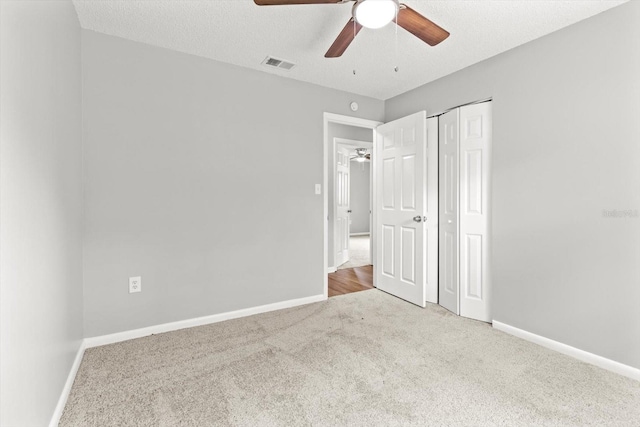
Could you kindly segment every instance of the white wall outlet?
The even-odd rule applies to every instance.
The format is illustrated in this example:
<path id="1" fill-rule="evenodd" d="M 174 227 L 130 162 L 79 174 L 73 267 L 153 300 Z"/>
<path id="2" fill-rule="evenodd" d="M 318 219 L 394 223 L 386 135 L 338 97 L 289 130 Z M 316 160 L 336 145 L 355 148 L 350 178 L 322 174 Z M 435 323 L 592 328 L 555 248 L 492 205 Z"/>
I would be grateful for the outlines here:
<path id="1" fill-rule="evenodd" d="M 316 195 L 320 195 L 321 193 L 321 184 L 315 184 L 315 193 Z"/>
<path id="2" fill-rule="evenodd" d="M 134 293 L 141 292 L 141 277 L 139 276 L 137 277 L 130 277 L 129 280 L 129 293 Z"/>

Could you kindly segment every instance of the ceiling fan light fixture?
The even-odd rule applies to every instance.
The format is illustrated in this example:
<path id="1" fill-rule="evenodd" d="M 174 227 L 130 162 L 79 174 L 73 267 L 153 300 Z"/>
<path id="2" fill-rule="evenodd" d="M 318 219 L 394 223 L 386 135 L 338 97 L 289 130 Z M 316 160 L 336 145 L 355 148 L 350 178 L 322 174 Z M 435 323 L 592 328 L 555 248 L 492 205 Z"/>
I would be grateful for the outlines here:
<path id="1" fill-rule="evenodd" d="M 358 23 L 366 28 L 375 29 L 381 28 L 390 23 L 395 17 L 399 8 L 398 0 L 359 0 L 354 6 L 353 15 Z"/>
<path id="2" fill-rule="evenodd" d="M 366 153 L 367 149 L 365 148 L 355 148 L 356 156 L 352 159 L 358 162 L 364 162 L 366 159 Z"/>

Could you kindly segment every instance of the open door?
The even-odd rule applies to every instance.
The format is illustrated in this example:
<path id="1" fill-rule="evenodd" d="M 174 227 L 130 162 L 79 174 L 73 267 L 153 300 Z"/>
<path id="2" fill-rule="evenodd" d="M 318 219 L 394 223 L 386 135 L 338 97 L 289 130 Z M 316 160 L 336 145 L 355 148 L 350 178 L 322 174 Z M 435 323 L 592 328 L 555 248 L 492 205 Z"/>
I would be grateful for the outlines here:
<path id="1" fill-rule="evenodd" d="M 350 215 L 350 153 L 347 147 L 338 146 L 336 150 L 336 189 L 335 194 L 336 206 L 335 239 L 336 267 L 337 267 L 349 261 Z"/>
<path id="2" fill-rule="evenodd" d="M 378 127 L 374 158 L 377 182 L 376 188 L 375 227 L 377 232 L 375 274 L 377 288 L 423 307 L 427 300 L 427 277 L 437 277 L 437 251 L 427 249 L 437 247 L 437 233 L 430 233 L 434 223 L 437 230 L 437 144 L 427 144 L 427 113 L 423 111 Z M 430 285 L 430 299 L 434 298 L 437 291 L 437 278 Z"/>

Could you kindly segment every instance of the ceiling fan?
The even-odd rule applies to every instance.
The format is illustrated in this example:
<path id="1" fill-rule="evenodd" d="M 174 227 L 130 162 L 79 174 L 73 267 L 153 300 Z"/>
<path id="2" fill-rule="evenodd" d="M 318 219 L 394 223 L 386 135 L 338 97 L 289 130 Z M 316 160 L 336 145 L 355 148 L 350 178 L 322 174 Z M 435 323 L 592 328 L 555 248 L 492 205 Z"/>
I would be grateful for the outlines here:
<path id="1" fill-rule="evenodd" d="M 371 156 L 370 152 L 368 155 L 366 148 L 357 148 L 355 149 L 356 155 L 352 157 L 351 155 L 350 160 L 354 160 L 358 162 L 363 162 L 367 160 L 371 160 Z"/>
<path id="2" fill-rule="evenodd" d="M 383 27 L 394 20 L 398 25 L 422 40 L 431 46 L 435 46 L 447 38 L 450 33 L 398 0 L 253 0 L 258 6 L 281 5 L 320 4 L 330 4 L 355 2 L 352 9 L 352 17 L 345 26 L 325 55 L 328 58 L 340 57 L 345 51 L 363 26 L 374 29 Z"/>

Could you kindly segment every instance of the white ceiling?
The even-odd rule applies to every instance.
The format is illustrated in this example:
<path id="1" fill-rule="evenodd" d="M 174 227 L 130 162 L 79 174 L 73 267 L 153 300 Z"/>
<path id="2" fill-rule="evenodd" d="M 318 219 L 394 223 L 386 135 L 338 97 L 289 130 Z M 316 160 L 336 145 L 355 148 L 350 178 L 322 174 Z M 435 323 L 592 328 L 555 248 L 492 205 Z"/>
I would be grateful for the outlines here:
<path id="1" fill-rule="evenodd" d="M 437 47 L 431 47 L 402 29 L 398 29 L 396 49 L 394 24 L 379 30 L 363 29 L 341 58 L 325 59 L 324 54 L 351 16 L 351 4 L 276 6 L 256 6 L 252 0 L 212 0 L 204 1 L 182 0 L 74 0 L 81 26 L 86 29 L 205 57 L 282 76 L 385 100 L 495 55 L 621 4 L 628 0 L 405 0 L 407 4 L 450 32 L 451 36 Z M 292 71 L 268 68 L 261 64 L 267 55 L 297 63 Z"/>

